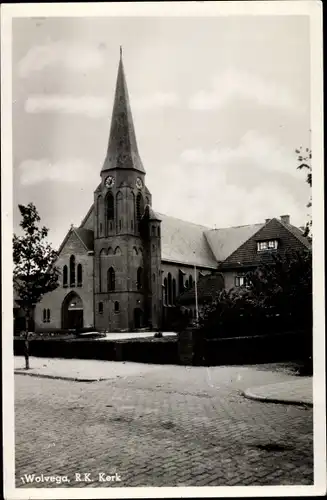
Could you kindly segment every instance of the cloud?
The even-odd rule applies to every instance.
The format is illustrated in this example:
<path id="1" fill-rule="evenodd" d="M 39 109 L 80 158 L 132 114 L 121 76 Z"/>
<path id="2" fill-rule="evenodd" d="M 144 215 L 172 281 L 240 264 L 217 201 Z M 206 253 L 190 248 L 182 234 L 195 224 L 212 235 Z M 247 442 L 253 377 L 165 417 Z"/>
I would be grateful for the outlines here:
<path id="1" fill-rule="evenodd" d="M 212 82 L 212 86 L 211 90 L 201 90 L 195 93 L 189 100 L 189 107 L 194 110 L 203 111 L 222 108 L 237 98 L 253 101 L 259 105 L 268 107 L 288 109 L 301 113 L 302 108 L 292 94 L 285 88 L 271 81 L 266 81 L 256 74 L 230 68 L 215 77 Z"/>
<path id="2" fill-rule="evenodd" d="M 25 111 L 28 113 L 49 113 L 74 114 L 83 115 L 94 118 L 108 117 L 111 113 L 111 101 L 104 97 L 98 96 L 78 96 L 58 94 L 37 94 L 28 97 L 25 103 Z M 178 102 L 178 97 L 172 93 L 162 93 L 158 92 L 152 95 L 136 97 L 132 101 L 132 108 L 142 111 L 148 111 L 165 107 L 174 107 Z"/>
<path id="3" fill-rule="evenodd" d="M 200 149 L 201 148 L 184 150 L 181 154 L 181 160 L 188 164 L 215 165 L 219 168 L 223 168 L 232 163 L 240 165 L 246 161 L 264 170 L 287 173 L 298 177 L 298 172 L 295 167 L 295 158 L 293 152 L 282 147 L 274 137 L 261 135 L 258 131 L 250 130 L 241 139 L 239 144 L 235 149 L 231 148 L 226 148 L 206 150 Z"/>
<path id="4" fill-rule="evenodd" d="M 82 160 L 76 159 L 66 160 L 54 162 L 46 158 L 38 160 L 31 159 L 23 161 L 20 165 L 18 169 L 21 185 L 30 186 L 42 183 L 46 181 L 56 181 L 68 183 L 75 183 L 82 184 L 90 181 L 94 176 L 94 185 L 96 182 L 96 178 L 98 175 L 99 169 L 93 167 Z"/>
<path id="5" fill-rule="evenodd" d="M 18 75 L 22 78 L 28 78 L 32 73 L 40 71 L 47 67 L 51 67 L 61 66 L 68 70 L 83 72 L 100 68 L 105 65 L 105 55 L 104 51 L 98 48 L 83 44 L 78 44 L 65 41 L 49 41 L 42 45 L 36 45 L 30 48 L 24 57 L 18 62 Z"/>
<path id="6" fill-rule="evenodd" d="M 162 92 L 157 92 L 148 96 L 140 97 L 133 99 L 131 104 L 132 104 L 133 109 L 148 110 L 166 107 L 175 107 L 179 101 L 178 97 L 175 93 L 171 92 L 166 93 Z"/>
<path id="7" fill-rule="evenodd" d="M 85 115 L 91 118 L 97 118 L 107 116 L 109 115 L 109 102 L 106 98 L 91 96 L 78 96 L 54 94 L 55 95 L 34 95 L 29 97 L 25 102 L 25 111 L 28 113 L 47 113 L 55 112 L 65 114 L 74 114 Z"/>

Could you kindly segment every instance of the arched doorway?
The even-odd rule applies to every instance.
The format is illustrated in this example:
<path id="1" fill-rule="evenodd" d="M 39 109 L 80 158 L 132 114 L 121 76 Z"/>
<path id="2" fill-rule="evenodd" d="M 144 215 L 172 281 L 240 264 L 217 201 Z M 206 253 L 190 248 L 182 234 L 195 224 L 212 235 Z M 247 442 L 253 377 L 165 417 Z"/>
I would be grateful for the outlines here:
<path id="1" fill-rule="evenodd" d="M 138 329 L 143 327 L 143 311 L 139 308 L 135 308 L 134 311 L 134 325 L 135 329 Z"/>
<path id="2" fill-rule="evenodd" d="M 62 329 L 79 329 L 83 328 L 84 324 L 83 313 L 83 304 L 82 300 L 79 295 L 75 292 L 70 292 L 65 298 L 62 304 Z"/>

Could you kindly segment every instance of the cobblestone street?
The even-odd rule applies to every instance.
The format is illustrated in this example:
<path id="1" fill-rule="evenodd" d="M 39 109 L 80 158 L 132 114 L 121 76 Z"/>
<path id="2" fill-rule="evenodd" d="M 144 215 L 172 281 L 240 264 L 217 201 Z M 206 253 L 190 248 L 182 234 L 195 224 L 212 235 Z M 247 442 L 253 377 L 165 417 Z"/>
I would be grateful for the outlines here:
<path id="1" fill-rule="evenodd" d="M 164 366 L 153 371 L 99 382 L 77 382 L 15 375 L 16 406 L 16 487 L 31 487 L 203 486 L 260 485 L 313 485 L 313 461 L 312 408 L 255 401 L 244 398 L 240 391 L 250 387 L 291 380 L 294 376 L 253 367 L 198 367 Z M 24 485 L 21 479 L 24 474 L 68 476 L 69 483 L 29 483 Z M 75 473 L 90 473 L 89 480 L 75 481 Z M 102 482 L 101 478 L 116 473 L 121 480 Z"/>

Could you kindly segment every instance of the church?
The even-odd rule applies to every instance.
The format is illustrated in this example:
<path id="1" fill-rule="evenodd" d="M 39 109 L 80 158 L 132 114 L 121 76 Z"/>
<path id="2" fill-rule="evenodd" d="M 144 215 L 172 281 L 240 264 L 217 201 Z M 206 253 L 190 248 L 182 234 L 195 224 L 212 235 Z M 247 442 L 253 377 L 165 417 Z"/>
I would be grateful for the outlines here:
<path id="1" fill-rule="evenodd" d="M 291 225 L 288 216 L 270 219 L 258 224 L 220 229 L 213 229 L 174 218 L 157 212 L 153 209 L 152 196 L 146 185 L 146 172 L 139 154 L 121 52 L 120 57 L 107 151 L 100 174 L 101 180 L 94 192 L 94 202 L 78 227 L 70 228 L 59 249 L 56 265 L 60 271 L 60 283 L 57 289 L 45 295 L 35 309 L 35 331 L 56 331 L 74 329 L 91 329 L 108 332 L 133 331 L 144 328 L 156 330 L 162 328 L 170 310 L 174 309 L 179 296 L 194 288 L 194 283 L 201 283 L 201 290 L 214 274 L 222 277 L 227 288 L 242 286 L 244 273 L 258 263 L 258 258 L 272 251 L 309 246 L 307 239 L 302 235 L 302 230 Z M 192 302 L 190 311 L 196 307 Z"/>

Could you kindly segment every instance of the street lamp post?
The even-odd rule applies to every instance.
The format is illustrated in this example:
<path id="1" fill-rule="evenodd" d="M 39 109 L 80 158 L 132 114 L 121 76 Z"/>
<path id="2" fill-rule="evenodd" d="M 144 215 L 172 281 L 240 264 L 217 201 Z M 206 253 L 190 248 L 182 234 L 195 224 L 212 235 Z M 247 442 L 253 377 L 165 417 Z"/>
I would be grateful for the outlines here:
<path id="1" fill-rule="evenodd" d="M 198 301 L 197 284 L 197 279 L 196 266 L 194 263 L 194 273 L 195 291 L 195 298 L 196 316 L 196 317 L 197 322 L 199 317 L 198 306 Z M 193 252 L 194 254 L 195 256 L 195 252 Z"/>

